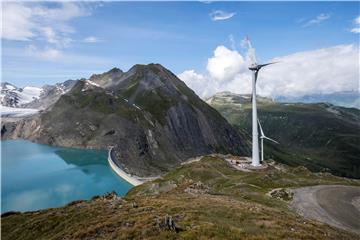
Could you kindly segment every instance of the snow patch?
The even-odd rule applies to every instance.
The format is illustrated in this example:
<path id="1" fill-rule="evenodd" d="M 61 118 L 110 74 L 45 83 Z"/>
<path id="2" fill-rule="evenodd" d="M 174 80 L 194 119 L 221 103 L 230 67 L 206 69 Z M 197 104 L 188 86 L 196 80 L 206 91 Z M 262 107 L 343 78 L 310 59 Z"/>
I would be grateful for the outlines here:
<path id="1" fill-rule="evenodd" d="M 81 91 L 83 92 L 89 89 L 89 87 L 93 86 L 97 87 L 101 87 L 100 88 L 102 87 L 98 84 L 90 80 L 85 80 L 85 85 L 83 89 Z"/>
<path id="2" fill-rule="evenodd" d="M 100 85 L 90 80 L 86 80 L 85 82 L 91 85 L 98 87 L 100 87 Z"/>
<path id="3" fill-rule="evenodd" d="M 20 105 L 31 102 L 32 101 L 39 98 L 39 97 L 43 90 L 42 88 L 34 87 L 24 87 L 21 92 L 20 90 L 18 94 L 19 98 L 19 103 Z"/>

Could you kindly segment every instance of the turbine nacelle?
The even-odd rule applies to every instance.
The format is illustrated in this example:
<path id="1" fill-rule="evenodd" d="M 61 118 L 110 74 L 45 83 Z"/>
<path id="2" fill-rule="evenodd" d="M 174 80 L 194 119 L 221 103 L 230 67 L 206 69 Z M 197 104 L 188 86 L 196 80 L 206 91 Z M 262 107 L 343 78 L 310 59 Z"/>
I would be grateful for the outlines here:
<path id="1" fill-rule="evenodd" d="M 266 66 L 269 65 L 274 64 L 279 62 L 270 62 L 272 63 L 260 64 L 256 64 L 256 63 L 249 66 L 249 70 L 254 71 L 259 71 L 261 68 Z"/>

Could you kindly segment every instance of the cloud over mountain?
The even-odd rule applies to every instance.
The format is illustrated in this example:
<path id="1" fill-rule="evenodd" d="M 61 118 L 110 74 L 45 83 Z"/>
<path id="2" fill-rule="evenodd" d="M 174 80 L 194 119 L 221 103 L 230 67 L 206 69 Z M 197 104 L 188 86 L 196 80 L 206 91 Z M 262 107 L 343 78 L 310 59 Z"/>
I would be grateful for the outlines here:
<path id="1" fill-rule="evenodd" d="M 279 63 L 265 68 L 259 73 L 259 78 L 257 88 L 258 94 L 267 96 L 290 95 L 294 96 L 315 93 L 329 93 L 337 91 L 354 90 L 359 89 L 359 47 L 352 44 L 348 45 L 341 45 L 308 51 L 300 52 L 285 56 L 277 57 L 269 61 L 279 61 Z M 247 68 L 249 65 L 248 57 L 244 57 L 238 51 L 229 49 L 224 46 L 218 46 L 215 50 L 213 56 L 208 59 L 206 71 L 203 75 L 192 70 L 185 71 L 177 76 L 198 93 L 202 97 L 206 97 L 220 91 L 231 91 L 237 93 L 251 93 L 251 73 Z"/>

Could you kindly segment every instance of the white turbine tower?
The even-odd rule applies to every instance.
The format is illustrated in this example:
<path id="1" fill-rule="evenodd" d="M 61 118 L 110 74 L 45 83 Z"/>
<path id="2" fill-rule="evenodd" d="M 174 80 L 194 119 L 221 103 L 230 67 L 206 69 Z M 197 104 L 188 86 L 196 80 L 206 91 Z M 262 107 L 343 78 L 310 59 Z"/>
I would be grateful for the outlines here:
<path id="1" fill-rule="evenodd" d="M 274 63 L 261 64 L 257 64 L 256 59 L 255 53 L 255 49 L 252 46 L 249 39 L 247 38 L 248 45 L 249 49 L 248 54 L 251 64 L 248 69 L 252 71 L 252 161 L 251 165 L 257 167 L 255 166 L 260 166 L 259 152 L 258 131 L 257 123 L 258 123 L 257 113 L 256 96 L 256 84 L 259 70 L 263 67 Z"/>
<path id="2" fill-rule="evenodd" d="M 277 144 L 279 144 L 278 142 L 268 137 L 266 137 L 264 133 L 261 125 L 259 119 L 258 122 L 260 130 L 261 147 L 261 162 L 265 161 L 264 160 L 264 147 L 263 143 L 264 139 L 270 140 L 271 141 Z"/>

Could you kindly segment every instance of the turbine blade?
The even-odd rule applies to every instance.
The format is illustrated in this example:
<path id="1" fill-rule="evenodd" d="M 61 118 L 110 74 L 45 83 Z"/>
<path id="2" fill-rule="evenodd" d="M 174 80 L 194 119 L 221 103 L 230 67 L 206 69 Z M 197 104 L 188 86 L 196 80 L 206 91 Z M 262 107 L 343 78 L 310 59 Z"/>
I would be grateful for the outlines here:
<path id="1" fill-rule="evenodd" d="M 264 134 L 262 127 L 258 118 L 259 129 L 260 128 L 261 137 L 266 137 Z"/>
<path id="2" fill-rule="evenodd" d="M 279 144 L 278 142 L 266 136 L 265 135 L 264 133 L 260 122 L 258 118 L 258 122 L 260 129 L 260 134 L 261 134 L 260 138 L 264 138 L 271 141 L 276 143 Z"/>
<path id="3" fill-rule="evenodd" d="M 272 63 L 260 64 L 258 65 L 259 67 L 260 68 L 270 65 L 278 63 L 279 62 L 270 62 Z"/>
<path id="4" fill-rule="evenodd" d="M 262 137 L 273 142 L 277 144 L 278 144 L 280 143 L 268 137 L 264 136 Z"/>

